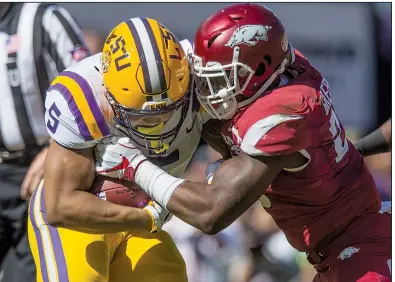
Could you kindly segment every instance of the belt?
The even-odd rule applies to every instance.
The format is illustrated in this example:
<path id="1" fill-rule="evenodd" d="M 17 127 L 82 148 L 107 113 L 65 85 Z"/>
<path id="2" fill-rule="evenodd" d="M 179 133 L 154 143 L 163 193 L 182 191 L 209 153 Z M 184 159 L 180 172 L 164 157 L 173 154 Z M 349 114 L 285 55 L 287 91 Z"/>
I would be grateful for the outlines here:
<path id="1" fill-rule="evenodd" d="M 4 161 L 16 159 L 22 157 L 24 155 L 24 151 L 8 152 L 10 151 L 0 151 L 0 163 L 2 163 Z"/>
<path id="2" fill-rule="evenodd" d="M 340 236 L 344 231 L 354 220 L 350 220 L 350 221 L 343 225 L 337 228 L 328 234 L 322 239 L 317 243 L 313 250 L 307 253 L 307 258 L 308 262 L 316 268 L 317 272 L 324 272 L 328 270 L 330 266 L 328 265 L 327 265 L 320 269 L 317 268 L 318 265 L 324 261 L 327 257 L 324 251 L 328 245 Z"/>
<path id="3" fill-rule="evenodd" d="M 28 150 L 12 151 L 0 150 L 0 165 L 1 163 L 8 164 L 15 164 L 25 166 L 25 165 L 29 165 L 36 155 L 41 149 L 42 151 L 42 147 L 31 151 L 32 150 L 26 151 Z"/>

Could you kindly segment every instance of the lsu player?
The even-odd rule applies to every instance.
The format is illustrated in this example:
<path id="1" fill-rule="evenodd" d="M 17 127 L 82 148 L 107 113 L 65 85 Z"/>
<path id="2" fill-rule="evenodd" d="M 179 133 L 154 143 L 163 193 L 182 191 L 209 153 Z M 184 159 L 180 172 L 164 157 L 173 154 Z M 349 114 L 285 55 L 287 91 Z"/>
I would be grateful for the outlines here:
<path id="1" fill-rule="evenodd" d="M 239 4 L 227 7 L 211 16 L 199 27 L 194 41 L 193 68 L 197 81 L 198 98 L 212 117 L 223 123 L 221 134 L 228 147 L 230 158 L 222 163 L 213 175 L 211 185 L 193 182 L 171 176 L 145 158 L 138 150 L 123 145 L 111 144 L 99 152 L 101 161 L 99 166 L 103 174 L 114 177 L 124 176 L 136 182 L 160 204 L 181 219 L 209 234 L 214 234 L 225 228 L 258 200 L 284 232 L 288 240 L 296 249 L 307 253 L 309 261 L 318 272 L 313 282 L 324 281 L 338 282 L 349 281 L 391 281 L 391 217 L 388 207 L 382 209 L 375 184 L 361 154 L 345 137 L 345 131 L 337 117 L 332 104 L 329 84 L 301 53 L 294 49 L 287 39 L 284 26 L 276 15 L 264 6 L 252 4 Z M 122 158 L 128 159 L 129 163 L 121 162 Z M 123 157 L 116 156 L 113 152 L 118 152 Z M 123 174 L 131 169 L 134 173 Z"/>
<path id="2" fill-rule="evenodd" d="M 174 35 L 160 23 L 152 19 L 142 18 L 133 18 L 115 27 L 105 41 L 103 52 L 89 57 L 60 73 L 47 91 L 45 117 L 48 130 L 53 140 L 46 158 L 44 180 L 31 198 L 29 213 L 29 241 L 37 267 L 37 281 L 72 281 L 79 282 L 102 281 L 128 281 L 161 282 L 187 281 L 185 263 L 169 235 L 165 231 L 151 232 L 161 228 L 169 212 L 154 204 L 140 209 L 117 205 L 102 200 L 87 192 L 95 176 L 95 147 L 102 138 L 114 136 L 128 136 L 133 140 L 133 144 L 144 152 L 145 156 L 175 176 L 181 176 L 199 142 L 203 118 L 199 115 L 200 103 L 191 96 L 189 64 L 184 49 L 190 48 L 187 41 L 180 43 Z"/>

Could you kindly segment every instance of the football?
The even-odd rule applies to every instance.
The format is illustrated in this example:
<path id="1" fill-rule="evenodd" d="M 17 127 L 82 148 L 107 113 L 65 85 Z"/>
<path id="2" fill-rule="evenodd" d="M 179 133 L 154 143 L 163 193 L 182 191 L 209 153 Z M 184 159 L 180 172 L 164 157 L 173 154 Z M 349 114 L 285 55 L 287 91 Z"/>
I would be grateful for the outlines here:
<path id="1" fill-rule="evenodd" d="M 97 175 L 93 183 L 89 192 L 97 196 L 102 199 L 110 202 L 115 204 L 139 208 L 144 208 L 148 204 L 151 199 L 149 195 L 142 190 L 136 183 L 129 181 L 122 181 L 118 179 L 111 178 L 99 175 Z"/>

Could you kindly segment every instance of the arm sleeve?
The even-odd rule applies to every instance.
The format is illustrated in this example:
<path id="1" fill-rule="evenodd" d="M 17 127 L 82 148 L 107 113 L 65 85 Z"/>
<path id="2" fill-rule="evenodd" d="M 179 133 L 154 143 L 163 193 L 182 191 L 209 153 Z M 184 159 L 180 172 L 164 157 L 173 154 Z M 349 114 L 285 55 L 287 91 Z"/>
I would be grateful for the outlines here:
<path id="1" fill-rule="evenodd" d="M 86 137 L 88 135 L 83 131 L 88 129 L 84 128 L 84 127 L 82 118 L 71 112 L 70 106 L 62 94 L 56 90 L 48 90 L 45 105 L 45 122 L 48 132 L 53 140 L 65 147 L 73 149 L 81 149 L 95 146 L 100 140 L 93 140 Z"/>
<path id="2" fill-rule="evenodd" d="M 364 156 L 369 156 L 381 153 L 390 152 L 390 141 L 391 135 L 390 131 L 391 119 L 384 124 L 379 128 L 356 142 L 354 145 L 360 153 Z"/>
<path id="3" fill-rule="evenodd" d="M 311 138 L 306 120 L 302 115 L 295 115 L 273 114 L 257 121 L 248 129 L 241 141 L 241 150 L 248 154 L 253 156 L 264 155 L 284 155 L 299 151 L 309 147 L 311 144 Z"/>

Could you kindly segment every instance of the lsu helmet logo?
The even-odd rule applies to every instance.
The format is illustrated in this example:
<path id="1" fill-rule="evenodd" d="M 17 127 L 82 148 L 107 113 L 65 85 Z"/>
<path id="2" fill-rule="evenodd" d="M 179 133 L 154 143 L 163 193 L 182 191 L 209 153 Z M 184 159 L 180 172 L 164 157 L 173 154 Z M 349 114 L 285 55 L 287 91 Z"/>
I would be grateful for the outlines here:
<path id="1" fill-rule="evenodd" d="M 106 50 L 106 51 L 102 53 L 102 69 L 105 74 L 108 70 L 111 62 L 111 56 L 110 51 Z"/>
<path id="2" fill-rule="evenodd" d="M 267 32 L 273 27 L 265 25 L 244 25 L 234 31 L 231 37 L 227 43 L 226 42 L 225 46 L 232 48 L 236 46 L 237 45 L 244 44 L 248 46 L 255 46 L 260 40 L 267 41 L 268 39 Z"/>

